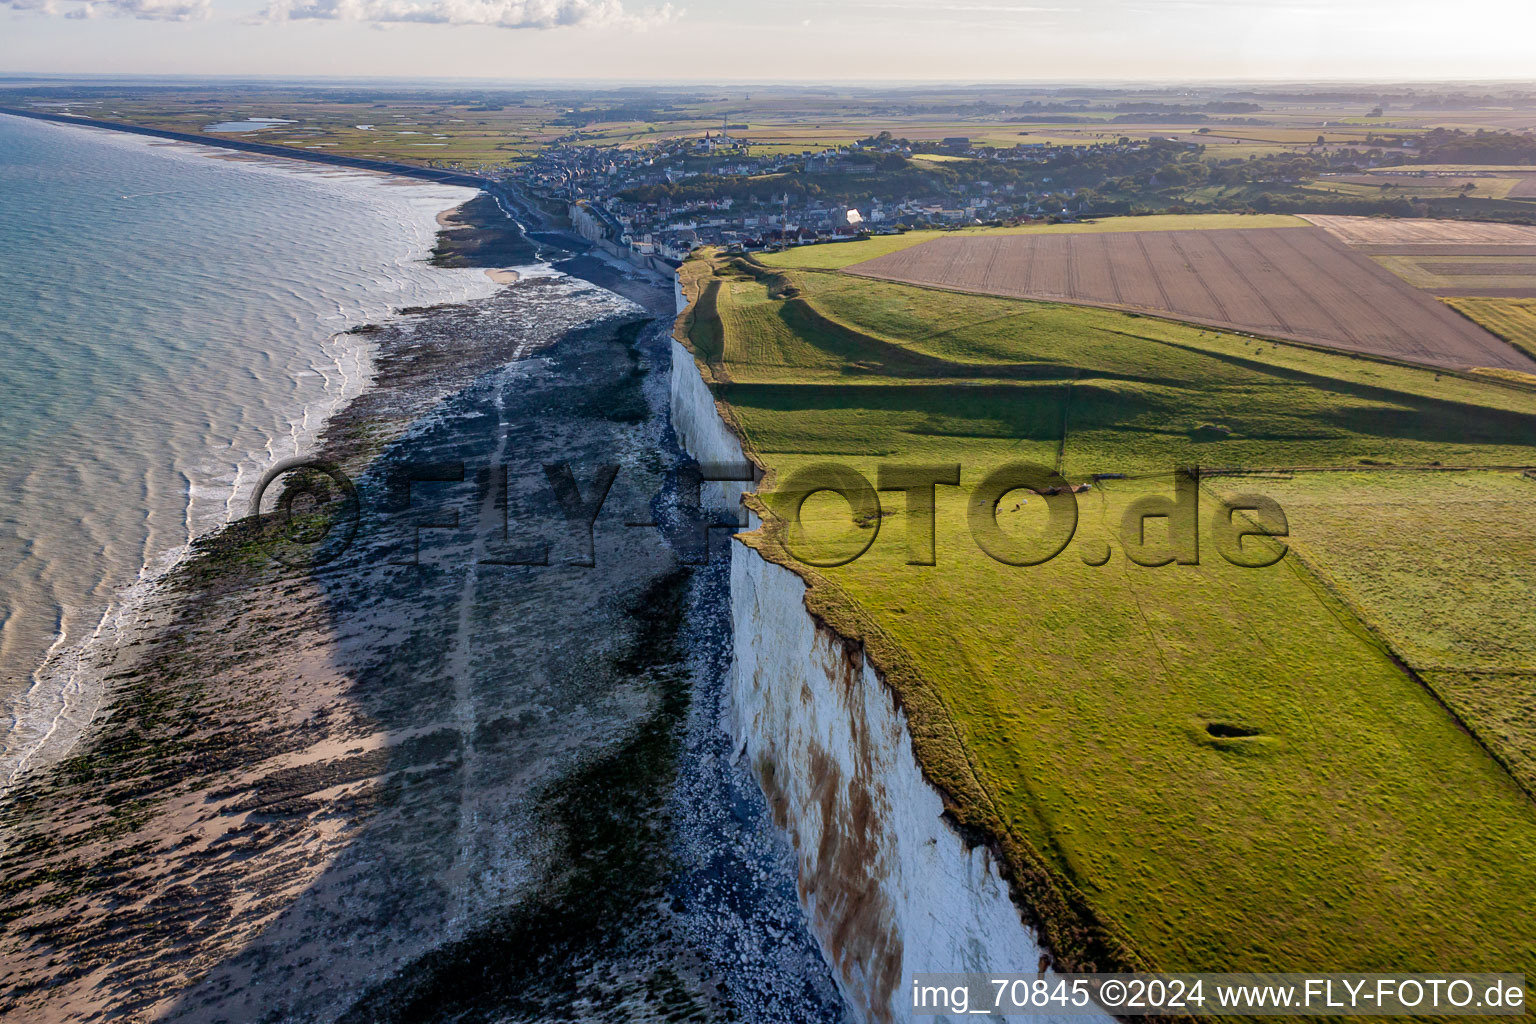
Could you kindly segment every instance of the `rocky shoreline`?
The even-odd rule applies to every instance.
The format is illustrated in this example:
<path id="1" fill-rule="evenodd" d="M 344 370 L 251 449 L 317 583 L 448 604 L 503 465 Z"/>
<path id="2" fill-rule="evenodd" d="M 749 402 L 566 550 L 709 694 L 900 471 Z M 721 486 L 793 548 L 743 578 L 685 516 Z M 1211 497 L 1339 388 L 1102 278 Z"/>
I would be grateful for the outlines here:
<path id="1" fill-rule="evenodd" d="M 691 566 L 675 484 L 679 453 L 667 417 L 672 290 L 587 256 L 559 265 L 577 277 L 530 277 L 474 303 L 416 310 L 366 329 L 377 350 L 374 385 L 328 422 L 313 457 L 338 476 L 293 473 L 281 483 L 298 519 L 243 519 L 199 542 L 150 600 L 131 637 L 103 654 L 109 702 L 81 746 L 56 766 L 25 777 L 0 806 L 0 1013 L 13 1020 L 671 1020 L 840 1021 L 840 1000 L 795 903 L 792 857 L 719 725 L 730 643 L 724 560 Z M 579 499 L 590 500 L 606 466 L 618 467 L 590 536 L 571 528 L 547 467 L 565 464 Z M 509 237 L 480 246 L 454 221 L 453 258 L 503 260 Z"/>

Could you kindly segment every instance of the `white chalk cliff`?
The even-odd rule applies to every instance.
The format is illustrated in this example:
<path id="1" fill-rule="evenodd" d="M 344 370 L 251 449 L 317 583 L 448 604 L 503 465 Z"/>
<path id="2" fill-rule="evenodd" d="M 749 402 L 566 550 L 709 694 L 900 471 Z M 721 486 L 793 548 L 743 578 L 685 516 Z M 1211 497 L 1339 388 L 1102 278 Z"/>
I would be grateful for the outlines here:
<path id="1" fill-rule="evenodd" d="M 1026 973 L 1038 971 L 1047 958 L 1035 934 L 1024 922 L 988 848 L 969 845 L 944 817 L 944 802 L 918 766 L 907 722 L 893 692 L 858 647 L 814 619 L 805 606 L 806 587 L 799 576 L 739 542 L 731 545 L 731 592 L 735 658 L 732 670 L 730 724 L 737 750 L 749 759 L 779 826 L 787 831 L 798 854 L 798 889 L 813 931 L 853 1011 L 867 1022 L 912 1020 L 912 974 L 936 972 Z M 681 443 L 700 463 L 742 462 L 742 447 L 721 416 L 690 352 L 674 340 L 671 391 L 673 424 Z M 734 503 L 745 485 L 717 489 L 714 498 Z M 1070 1021 L 1106 1024 L 1111 1017 L 1076 1015 Z"/>

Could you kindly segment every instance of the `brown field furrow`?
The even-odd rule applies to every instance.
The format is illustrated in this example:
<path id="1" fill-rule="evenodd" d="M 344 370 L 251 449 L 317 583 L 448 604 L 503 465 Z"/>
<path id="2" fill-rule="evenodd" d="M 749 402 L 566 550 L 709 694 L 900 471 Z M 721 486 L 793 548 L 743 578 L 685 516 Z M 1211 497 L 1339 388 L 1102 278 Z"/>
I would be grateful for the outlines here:
<path id="1" fill-rule="evenodd" d="M 1078 288 L 1094 294 L 1105 294 L 1118 304 L 1121 300 L 1113 258 L 1103 235 L 1084 235 L 1078 240 L 1077 249 L 1082 258 L 1077 261 L 1074 271 Z"/>
<path id="2" fill-rule="evenodd" d="M 1536 175 L 1522 176 L 1521 180 L 1509 191 L 1506 198 L 1536 198 Z"/>
<path id="3" fill-rule="evenodd" d="M 987 282 L 989 287 L 995 287 L 999 279 L 998 275 L 1003 268 L 999 266 L 1000 262 L 999 258 L 1000 250 L 996 243 L 984 247 L 986 254 L 986 267 L 983 273 L 983 279 Z M 1005 260 L 1002 266 L 1006 266 Z"/>
<path id="4" fill-rule="evenodd" d="M 1247 290 L 1253 297 L 1252 303 L 1245 304 L 1245 308 L 1251 307 L 1255 315 L 1254 322 L 1273 326 L 1270 328 L 1282 334 L 1293 334 L 1295 329 L 1279 307 L 1264 288 L 1256 286 L 1258 274 L 1251 267 L 1246 275 L 1234 261 L 1229 247 L 1212 247 L 1221 264 L 1216 271 L 1220 285 L 1235 295 Z"/>
<path id="5" fill-rule="evenodd" d="M 1151 255 L 1160 286 L 1170 300 L 1169 309 L 1184 312 L 1193 317 L 1212 322 L 1226 322 L 1225 316 L 1201 282 L 1194 269 L 1178 250 L 1174 232 L 1148 234 L 1143 242 Z M 1074 296 L 1081 298 L 1093 298 L 1090 296 Z"/>
<path id="6" fill-rule="evenodd" d="M 1415 338 L 1414 342 L 1407 348 L 1405 358 L 1432 363 L 1436 354 L 1441 350 L 1439 342 L 1431 335 L 1421 333 L 1424 323 L 1417 309 L 1393 303 L 1388 292 L 1380 292 L 1362 283 L 1362 293 L 1383 319 L 1396 325 L 1400 332 L 1399 338 Z M 1338 256 L 1318 261 L 1324 273 L 1339 275 L 1340 280 L 1350 281 L 1352 275 L 1364 275 L 1353 279 L 1375 278 L 1378 282 L 1395 286 L 1400 280 L 1392 271 L 1373 260 L 1360 258 L 1356 251 L 1332 238 L 1328 243 Z M 1450 289 L 1449 293 L 1491 295 L 1495 292 L 1483 285 L 1461 289 Z M 1441 290 L 1410 288 L 1411 295 L 1422 301 L 1425 296 L 1442 294 Z M 1509 290 L 1518 297 L 1536 296 L 1536 289 L 1516 289 Z M 1502 247 L 1496 245 L 1488 248 L 1481 255 L 1502 253 Z M 1434 303 L 1434 313 L 1442 314 L 1447 310 L 1442 304 Z"/>
<path id="7" fill-rule="evenodd" d="M 975 271 L 975 254 L 973 250 L 962 254 L 961 258 L 952 268 L 954 279 L 962 281 L 971 279 Z"/>
<path id="8" fill-rule="evenodd" d="M 995 247 L 978 247 L 973 253 L 970 261 L 965 266 L 965 275 L 967 279 L 972 279 L 978 276 L 985 280 L 989 268 L 997 255 Z"/>
<path id="9" fill-rule="evenodd" d="M 1110 291 L 1116 303 L 1121 305 L 1124 301 L 1123 294 L 1120 282 L 1120 276 L 1116 268 L 1116 254 L 1110 243 L 1109 236 L 1099 236 L 1098 243 L 1104 263 L 1110 286 Z"/>
<path id="10" fill-rule="evenodd" d="M 1276 241 L 1264 234 L 1244 235 L 1234 240 L 1230 250 L 1236 273 L 1247 280 L 1264 295 L 1268 304 L 1279 312 L 1288 327 L 1282 336 L 1309 339 L 1327 339 L 1327 343 L 1353 346 L 1359 344 L 1327 310 L 1314 288 L 1299 283 L 1283 270 L 1279 261 L 1288 257 L 1288 253 L 1276 250 Z"/>
<path id="11" fill-rule="evenodd" d="M 1143 235 L 1137 234 L 1132 240 L 1137 248 L 1147 276 L 1157 292 L 1158 301 L 1149 304 L 1148 308 L 1172 309 L 1176 307 L 1167 290 L 1163 275 L 1159 272 L 1157 263 L 1147 245 Z"/>
<path id="12" fill-rule="evenodd" d="M 975 249 L 964 252 L 951 268 L 951 275 L 955 280 L 962 281 L 971 279 L 975 273 L 977 261 Z"/>
<path id="13" fill-rule="evenodd" d="M 1345 304 L 1353 297 L 1361 311 L 1350 315 L 1350 328 L 1368 344 L 1396 357 L 1419 362 L 1435 362 L 1448 341 L 1458 336 L 1462 325 L 1435 324 L 1435 315 L 1444 309 L 1410 286 L 1404 292 L 1414 300 L 1411 304 L 1404 301 L 1396 287 L 1403 282 L 1372 261 L 1362 259 L 1332 239 L 1310 253 L 1318 273 L 1332 291 L 1332 300 Z"/>
<path id="14" fill-rule="evenodd" d="M 1247 240 L 1256 249 L 1264 248 L 1267 264 L 1279 278 L 1285 281 L 1293 295 L 1304 296 L 1305 301 L 1294 300 L 1287 308 L 1302 312 L 1303 331 L 1310 335 L 1354 348 L 1369 345 L 1359 317 L 1346 315 L 1341 307 L 1347 306 L 1350 296 L 1332 277 L 1314 272 L 1316 267 L 1304 259 L 1297 260 L 1298 251 L 1283 240 L 1269 235 L 1260 235 Z M 1309 237 L 1309 241 L 1315 243 L 1316 237 Z"/>
<path id="15" fill-rule="evenodd" d="M 1042 239 L 1034 238 L 1025 250 L 1025 255 L 1031 264 L 1031 279 L 1033 288 L 1044 295 L 1055 298 L 1068 298 L 1065 250 L 1065 245 L 1046 246 L 1041 244 Z"/>
<path id="16" fill-rule="evenodd" d="M 1039 290 L 1041 283 L 1037 275 L 1038 260 L 1029 259 L 1024 262 L 1024 268 L 1022 276 L 1022 286 L 1034 292 Z M 1004 288 L 1009 287 L 1010 278 L 1005 278 L 1002 284 Z M 1007 266 L 1008 262 L 1005 258 L 1002 263 Z M 999 251 L 1003 250 L 999 239 Z"/>
<path id="17" fill-rule="evenodd" d="M 1186 237 L 1182 242 L 1179 233 L 1169 233 L 1168 238 L 1173 251 L 1181 258 L 1193 277 L 1215 309 L 1219 319 L 1223 321 L 1233 321 L 1232 312 L 1223 300 L 1219 291 L 1209 282 L 1216 269 L 1212 264 L 1209 251 L 1202 251 L 1198 239 Z M 1236 298 L 1241 299 L 1241 293 L 1231 293 Z"/>
<path id="18" fill-rule="evenodd" d="M 1224 328 L 1444 367 L 1485 366 L 1536 372 L 1536 362 L 1321 230 L 1259 228 L 1215 232 L 1185 231 L 940 238 L 847 268 L 848 273 L 887 280 L 1007 296 L 1123 308 Z"/>
<path id="19" fill-rule="evenodd" d="M 1295 240 L 1276 238 L 1274 243 L 1290 251 L 1287 262 L 1308 267 L 1304 279 L 1314 290 L 1314 295 L 1349 337 L 1355 339 L 1358 349 L 1412 361 L 1454 366 L 1449 354 L 1462 352 L 1470 365 L 1506 365 L 1510 357 L 1523 361 L 1523 356 L 1499 344 L 1499 340 L 1481 329 L 1469 332 L 1465 320 L 1445 318 L 1446 309 L 1422 292 L 1410 287 L 1376 263 L 1363 258 L 1333 238 L 1316 231 Z"/>
<path id="20" fill-rule="evenodd" d="M 1161 294 L 1147 254 L 1141 245 L 1136 242 L 1137 236 L 1115 234 L 1102 236 L 1110 259 L 1115 263 L 1121 303 L 1131 308 L 1161 308 L 1167 305 L 1167 298 Z"/>

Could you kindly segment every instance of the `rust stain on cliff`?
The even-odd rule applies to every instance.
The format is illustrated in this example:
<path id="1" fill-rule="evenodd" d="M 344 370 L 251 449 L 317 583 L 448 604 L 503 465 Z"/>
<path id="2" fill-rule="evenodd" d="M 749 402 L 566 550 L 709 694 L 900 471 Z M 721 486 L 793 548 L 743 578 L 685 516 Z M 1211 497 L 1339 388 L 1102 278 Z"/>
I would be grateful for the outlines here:
<path id="1" fill-rule="evenodd" d="M 849 724 L 853 771 L 850 775 L 824 746 L 811 740 L 806 747 L 810 783 L 806 811 L 813 807 L 820 816 L 820 835 L 806 837 L 790 818 L 790 801 L 775 763 L 784 751 L 765 751 L 753 760 L 776 825 L 789 831 L 796 848 L 808 853 L 814 847 L 814 861 L 802 863 L 798 883 L 801 899 L 812 911 L 814 926 L 848 993 L 869 1010 L 870 1018 L 883 1024 L 892 1021 L 891 1004 L 901 978 L 903 946 L 892 903 L 882 888 L 889 880 L 881 857 L 885 830 L 882 815 L 889 810 L 889 800 L 875 770 L 877 737 L 872 736 L 861 704 L 863 654 L 830 631 L 818 628 L 818 640 L 827 643 L 832 680 L 844 722 Z M 762 674 L 756 674 L 753 685 L 762 690 Z M 802 701 L 809 697 L 808 686 L 800 694 Z"/>

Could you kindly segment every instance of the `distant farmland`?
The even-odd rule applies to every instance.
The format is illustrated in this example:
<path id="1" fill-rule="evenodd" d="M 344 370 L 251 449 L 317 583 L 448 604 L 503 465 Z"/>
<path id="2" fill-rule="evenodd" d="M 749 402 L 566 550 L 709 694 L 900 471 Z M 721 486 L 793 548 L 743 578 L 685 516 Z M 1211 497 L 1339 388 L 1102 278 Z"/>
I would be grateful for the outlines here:
<path id="1" fill-rule="evenodd" d="M 1352 246 L 1439 244 L 1470 245 L 1536 245 L 1536 227 L 1525 225 L 1426 219 L 1389 219 L 1347 216 L 1307 215 L 1305 219 Z"/>
<path id="2" fill-rule="evenodd" d="M 1441 252 L 1439 246 L 1398 246 L 1391 252 L 1371 252 L 1370 258 L 1411 285 L 1437 296 L 1471 296 L 1521 298 L 1536 298 L 1536 251 L 1514 246 L 1490 247 L 1457 247 L 1454 252 Z M 1515 252 L 1492 252 L 1496 248 Z"/>
<path id="3" fill-rule="evenodd" d="M 1052 300 L 1145 312 L 1212 326 L 1448 368 L 1488 367 L 1536 373 L 1536 362 L 1338 241 L 1327 232 L 1315 229 L 1259 228 L 1207 231 L 985 235 L 943 237 L 847 267 L 848 274 L 1008 297 Z"/>
<path id="4" fill-rule="evenodd" d="M 1374 218 L 1313 216 L 1305 218 L 1415 287 L 1441 297 L 1462 296 L 1536 298 L 1536 227 L 1522 225 L 1431 220 L 1383 220 Z"/>

